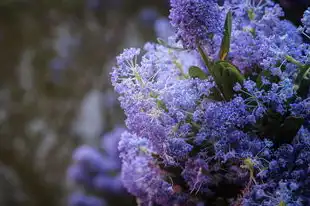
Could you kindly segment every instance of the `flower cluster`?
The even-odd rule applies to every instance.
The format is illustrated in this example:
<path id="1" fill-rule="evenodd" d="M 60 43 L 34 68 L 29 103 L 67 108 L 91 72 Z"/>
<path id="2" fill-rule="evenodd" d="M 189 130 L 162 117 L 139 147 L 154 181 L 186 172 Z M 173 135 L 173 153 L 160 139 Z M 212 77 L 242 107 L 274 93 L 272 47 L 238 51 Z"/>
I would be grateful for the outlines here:
<path id="1" fill-rule="evenodd" d="M 310 9 L 307 10 L 307 12 L 306 10 L 302 19 L 302 22 L 305 28 L 305 31 L 308 33 L 310 33 Z"/>
<path id="2" fill-rule="evenodd" d="M 119 171 L 120 171 L 120 163 L 119 154 L 117 150 L 117 146 L 121 135 L 124 129 L 118 126 L 115 130 L 103 136 L 101 145 L 99 149 L 86 145 L 81 146 L 74 151 L 73 158 L 74 163 L 70 167 L 68 170 L 68 179 L 78 186 L 81 190 L 72 194 L 69 199 L 69 206 L 75 206 L 81 205 L 86 206 L 103 206 L 107 205 L 107 201 L 103 198 L 108 195 L 121 195 L 126 196 L 126 194 L 121 183 Z"/>
<path id="3" fill-rule="evenodd" d="M 140 205 L 242 205 L 247 206 L 264 205 L 268 206 L 281 205 L 310 205 L 310 70 L 309 45 L 304 42 L 299 29 L 286 20 L 282 20 L 283 12 L 280 6 L 270 1 L 227 0 L 220 6 L 217 1 L 199 0 L 171 0 L 170 21 L 176 32 L 167 42 L 147 43 L 144 47 L 144 51 L 135 48 L 127 49 L 117 57 L 117 63 L 112 72 L 112 82 L 116 92 L 120 95 L 119 100 L 127 116 L 126 123 L 128 130 L 123 133 L 119 145 L 120 157 L 122 161 L 122 181 L 127 190 L 138 198 Z M 303 23 L 307 27 L 307 11 Z"/>

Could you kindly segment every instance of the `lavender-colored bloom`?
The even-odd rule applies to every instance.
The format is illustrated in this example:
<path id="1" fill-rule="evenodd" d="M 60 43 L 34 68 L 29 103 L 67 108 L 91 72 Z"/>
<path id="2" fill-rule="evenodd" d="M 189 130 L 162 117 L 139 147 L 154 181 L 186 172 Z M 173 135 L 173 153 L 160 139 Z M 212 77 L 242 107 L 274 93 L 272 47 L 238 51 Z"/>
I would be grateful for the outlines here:
<path id="1" fill-rule="evenodd" d="M 99 199 L 93 196 L 87 196 L 83 194 L 79 193 L 73 193 L 69 198 L 68 206 L 105 206 L 107 205 L 105 201 L 101 199 Z"/>
<path id="2" fill-rule="evenodd" d="M 126 194 L 124 191 L 120 176 L 120 161 L 118 154 L 117 146 L 121 136 L 121 133 L 125 131 L 122 127 L 117 127 L 112 131 L 103 136 L 102 145 L 103 151 L 87 145 L 83 145 L 76 149 L 73 154 L 73 164 L 68 169 L 67 174 L 70 181 L 74 183 L 78 187 L 80 187 L 88 193 L 101 194 L 107 194 L 125 196 Z M 102 197 L 100 196 L 96 199 L 80 194 L 73 194 L 71 199 L 72 205 L 83 205 L 88 206 L 105 205 Z"/>
<path id="3" fill-rule="evenodd" d="M 92 183 L 92 179 L 99 174 L 106 174 L 108 177 L 108 173 L 112 171 L 116 171 L 119 170 L 119 161 L 118 159 L 114 160 L 104 156 L 97 150 L 89 146 L 82 146 L 76 150 L 73 155 L 73 159 L 75 162 L 75 164 L 71 166 L 68 172 L 69 178 L 79 184 L 86 184 L 90 186 L 91 187 L 93 187 Z"/>
<path id="4" fill-rule="evenodd" d="M 117 59 L 117 64 L 112 73 L 112 81 L 127 118 L 126 125 L 129 131 L 124 133 L 119 144 L 120 157 L 122 161 L 122 180 L 127 190 L 138 198 L 142 205 L 194 205 L 198 204 L 215 205 L 221 204 L 228 205 L 310 205 L 309 175 L 310 171 L 309 128 L 310 124 L 309 103 L 309 94 L 300 95 L 299 88 L 307 89 L 307 77 L 301 73 L 309 62 L 309 45 L 304 43 L 296 27 L 286 20 L 282 20 L 283 12 L 280 6 L 268 0 L 260 1 L 226 0 L 220 8 L 216 1 L 192 0 L 187 1 L 171 0 L 172 7 L 170 17 L 172 24 L 176 30 L 176 36 L 168 38 L 167 46 L 147 42 L 144 48 L 145 52 L 135 49 L 125 50 Z M 223 17 L 229 9 L 233 12 L 233 20 L 230 50 L 225 61 L 237 67 L 241 72 L 238 76 L 240 80 L 237 84 L 226 84 L 233 80 L 231 67 L 217 76 L 214 71 L 222 35 Z M 208 60 L 196 51 L 197 41 L 205 51 Z M 225 99 L 222 94 L 232 89 L 232 99 Z M 301 78 L 304 85 L 297 81 Z M 220 75 L 225 81 L 221 82 Z M 234 70 L 236 76 L 238 71 Z"/>
<path id="5" fill-rule="evenodd" d="M 300 56 L 302 52 L 300 45 L 303 41 L 297 31 L 297 28 L 291 23 L 285 20 L 280 20 L 284 13 L 277 3 L 275 4 L 269 0 L 259 3 L 254 1 L 251 3 L 246 3 L 243 1 L 225 1 L 226 6 L 234 8 L 233 25 L 230 56 L 232 61 L 238 68 L 244 72 L 250 72 L 249 70 L 254 66 L 261 66 L 272 71 L 274 75 L 282 76 L 281 72 L 276 65 L 279 61 L 284 61 L 286 55 Z"/>
<path id="6" fill-rule="evenodd" d="M 205 193 L 212 193 L 212 192 L 207 186 L 212 182 L 211 177 L 206 174 L 206 171 L 208 171 L 208 165 L 204 160 L 200 159 L 189 159 L 186 163 L 184 169 L 182 173 L 183 178 L 186 180 L 189 185 L 190 189 L 192 192 L 197 191 L 201 191 Z"/>
<path id="7" fill-rule="evenodd" d="M 107 191 L 111 193 L 116 193 L 114 194 L 120 193 L 120 195 L 123 191 L 123 186 L 120 180 L 120 178 L 119 176 L 115 176 L 109 175 L 102 173 L 104 174 L 99 174 L 94 177 L 93 182 L 94 188 L 99 191 Z"/>
<path id="8" fill-rule="evenodd" d="M 97 172 L 103 170 L 107 170 L 114 167 L 113 163 L 110 165 L 106 164 L 106 163 L 100 152 L 90 146 L 84 145 L 75 150 L 73 154 L 73 160 L 77 162 L 79 164 L 84 167 L 87 167 L 88 170 L 92 172 Z"/>
<path id="9" fill-rule="evenodd" d="M 75 183 L 80 184 L 85 184 L 89 185 L 91 181 L 87 174 L 87 171 L 83 168 L 80 167 L 80 165 L 71 165 L 68 169 L 67 171 L 67 175 L 69 179 Z"/>
<path id="10" fill-rule="evenodd" d="M 111 132 L 104 134 L 104 136 L 102 138 L 102 147 L 105 153 L 110 157 L 115 158 L 117 159 L 119 154 L 118 150 L 116 148 L 118 147 L 118 143 L 120 139 L 122 134 L 125 130 L 123 127 L 120 127 L 116 126 L 114 130 Z"/>
<path id="11" fill-rule="evenodd" d="M 178 38 L 182 40 L 184 47 L 189 48 L 196 48 L 196 42 L 199 42 L 200 44 L 204 44 L 210 40 L 210 36 L 221 33 L 222 27 L 222 21 L 219 6 L 215 0 L 170 0 L 171 4 L 170 17 L 172 26 L 176 28 Z"/>
<path id="12" fill-rule="evenodd" d="M 167 155 L 178 158 L 179 159 L 186 158 L 193 148 L 193 146 L 187 143 L 186 143 L 184 139 L 175 138 L 171 138 L 173 139 L 168 140 L 167 147 Z"/>
<path id="13" fill-rule="evenodd" d="M 118 91 L 118 92 L 122 92 L 123 89 L 129 88 L 134 86 L 132 81 L 135 76 L 137 68 L 137 57 L 140 53 L 140 49 L 135 49 L 131 48 L 133 49 L 126 49 L 117 59 L 118 67 L 114 69 L 113 73 L 112 74 L 112 83 Z M 120 84 L 119 81 L 126 76 L 129 79 L 126 81 L 122 81 Z"/>

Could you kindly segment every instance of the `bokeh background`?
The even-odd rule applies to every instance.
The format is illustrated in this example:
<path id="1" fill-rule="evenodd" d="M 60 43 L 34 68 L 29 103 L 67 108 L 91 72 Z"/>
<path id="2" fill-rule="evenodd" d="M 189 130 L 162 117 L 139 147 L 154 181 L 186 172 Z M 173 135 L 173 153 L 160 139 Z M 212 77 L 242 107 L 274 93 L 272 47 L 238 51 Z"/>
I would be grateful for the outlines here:
<path id="1" fill-rule="evenodd" d="M 56 206 L 67 205 L 67 197 L 77 187 L 68 180 L 67 169 L 72 163 L 72 152 L 80 145 L 88 145 L 96 147 L 102 138 L 102 134 L 109 132 L 117 125 L 123 125 L 124 117 L 110 83 L 109 75 L 116 55 L 126 47 L 142 47 L 145 41 L 156 41 L 155 21 L 163 17 L 167 17 L 169 10 L 169 0 L 0 0 L 0 182 L 0 206 Z M 303 12 L 310 4 L 310 0 L 281 0 L 280 4 L 284 7 L 287 17 L 297 25 Z M 109 205 L 135 205 L 135 199 L 126 194 L 126 203 L 115 198 L 109 201 Z"/>

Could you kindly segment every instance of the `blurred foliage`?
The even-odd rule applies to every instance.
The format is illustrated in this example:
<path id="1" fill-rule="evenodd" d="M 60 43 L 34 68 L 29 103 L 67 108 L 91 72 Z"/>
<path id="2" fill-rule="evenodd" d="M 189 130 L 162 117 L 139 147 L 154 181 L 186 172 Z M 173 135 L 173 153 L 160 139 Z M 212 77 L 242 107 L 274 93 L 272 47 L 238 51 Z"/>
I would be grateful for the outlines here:
<path id="1" fill-rule="evenodd" d="M 18 199 L 14 196 L 0 196 L 4 200 L 2 206 L 26 205 L 33 206 L 53 206 L 65 204 L 66 190 L 65 186 L 66 178 L 65 174 L 67 166 L 71 160 L 71 153 L 75 146 L 86 141 L 72 130 L 73 125 L 76 120 L 84 98 L 91 91 L 99 91 L 103 94 L 110 93 L 109 62 L 123 46 L 126 32 L 132 27 L 135 33 L 139 24 L 137 15 L 142 7 L 151 6 L 164 13 L 168 10 L 162 8 L 166 1 L 116 1 L 103 1 L 95 8 L 88 8 L 87 1 L 79 0 L 1 0 L 0 5 L 0 60 L 1 64 L 0 77 L 0 170 L 7 168 L 13 171 L 20 184 L 12 186 L 10 182 L 0 184 L 0 193 L 7 191 L 9 187 L 25 198 Z M 57 57 L 57 51 L 53 47 L 59 31 L 65 34 L 64 42 L 60 42 L 60 47 L 72 38 L 77 38 L 78 43 L 69 50 L 68 62 L 61 69 L 52 67 L 50 63 L 53 58 Z M 104 98 L 102 104 L 107 110 L 102 115 L 105 120 L 104 130 L 110 130 L 115 123 L 122 123 L 123 115 L 117 106 L 111 105 L 108 110 L 106 100 Z M 143 40 L 151 37 L 152 31 L 145 29 L 147 35 L 140 35 Z M 5 176 L 11 171 L 4 174 L 0 173 L 0 179 L 5 179 Z"/>

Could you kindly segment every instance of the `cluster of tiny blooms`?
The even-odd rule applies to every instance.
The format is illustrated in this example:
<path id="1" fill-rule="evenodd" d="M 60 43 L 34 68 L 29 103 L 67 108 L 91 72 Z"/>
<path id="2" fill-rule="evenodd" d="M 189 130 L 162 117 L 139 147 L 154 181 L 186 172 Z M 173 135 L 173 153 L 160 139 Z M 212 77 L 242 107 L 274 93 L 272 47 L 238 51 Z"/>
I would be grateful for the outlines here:
<path id="1" fill-rule="evenodd" d="M 86 145 L 81 146 L 76 149 L 73 154 L 73 163 L 68 170 L 68 179 L 75 184 L 79 188 L 69 198 L 68 206 L 104 206 L 108 205 L 104 198 L 107 195 L 124 195 L 126 194 L 120 179 L 120 170 L 121 164 L 117 147 L 121 135 L 124 131 L 124 129 L 120 127 L 116 127 L 113 131 L 104 135 L 99 149 Z"/>
<path id="2" fill-rule="evenodd" d="M 302 22 L 304 26 L 305 32 L 307 32 L 309 35 L 310 31 L 310 7 L 307 11 L 306 10 L 302 19 Z"/>
<path id="3" fill-rule="evenodd" d="M 220 4 L 214 0 L 171 0 L 170 20 L 175 32 L 166 42 L 160 40 L 156 43 L 146 43 L 143 49 L 134 48 L 126 49 L 117 58 L 117 62 L 111 74 L 112 82 L 126 116 L 127 131 L 122 134 L 118 147 L 122 163 L 121 176 L 124 187 L 137 198 L 140 206 L 215 206 L 299 206 L 310 205 L 310 45 L 304 42 L 309 28 L 310 10 L 306 11 L 302 21 L 302 31 L 283 18 L 284 14 L 280 6 L 269 0 L 226 0 Z"/>

